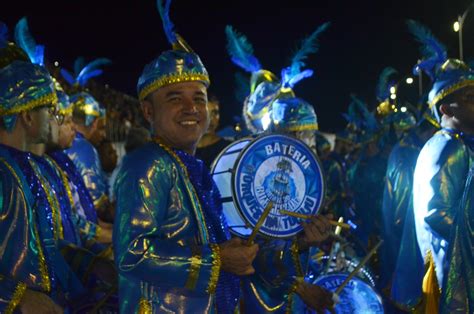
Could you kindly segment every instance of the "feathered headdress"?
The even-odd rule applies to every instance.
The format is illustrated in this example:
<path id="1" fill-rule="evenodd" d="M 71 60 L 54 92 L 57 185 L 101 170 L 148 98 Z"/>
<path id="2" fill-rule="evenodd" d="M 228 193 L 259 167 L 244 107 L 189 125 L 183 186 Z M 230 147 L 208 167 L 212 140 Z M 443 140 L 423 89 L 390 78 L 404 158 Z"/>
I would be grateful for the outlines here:
<path id="1" fill-rule="evenodd" d="M 37 45 L 36 42 L 30 32 L 28 25 L 27 18 L 23 17 L 16 25 L 15 29 L 15 33 L 14 35 L 16 44 L 25 51 L 29 58 L 32 63 L 42 66 L 44 65 L 44 51 L 45 47 L 42 45 Z"/>
<path id="2" fill-rule="evenodd" d="M 318 50 L 319 46 L 317 41 L 320 34 L 327 30 L 331 23 L 326 22 L 317 29 L 309 36 L 303 40 L 301 46 L 298 50 L 294 55 L 292 59 L 291 66 L 283 69 L 281 74 L 282 78 L 282 86 L 286 88 L 292 88 L 300 81 L 305 78 L 312 76 L 313 72 L 311 69 L 302 70 L 306 64 L 305 63 L 306 58 L 307 60 L 308 55 L 316 53 Z"/>
<path id="3" fill-rule="evenodd" d="M 225 29 L 227 40 L 227 50 L 231 58 L 232 62 L 246 71 L 251 73 L 260 71 L 262 68 L 260 63 L 254 55 L 254 50 L 251 43 L 250 43 L 245 35 L 241 34 L 235 30 L 228 24 Z"/>
<path id="4" fill-rule="evenodd" d="M 348 109 L 348 113 L 343 113 L 344 118 L 350 123 L 354 124 L 357 129 L 364 130 L 367 132 L 372 133 L 376 132 L 380 128 L 374 114 L 369 111 L 367 107 L 367 104 L 353 94 L 351 94 L 351 102 Z"/>
<path id="5" fill-rule="evenodd" d="M 60 72 L 63 77 L 71 86 L 78 85 L 84 87 L 90 78 L 100 76 L 104 71 L 98 67 L 102 67 L 100 66 L 111 64 L 111 60 L 107 58 L 99 58 L 92 61 L 86 64 L 84 57 L 80 57 L 75 60 L 74 65 L 74 75 L 65 69 L 61 69 Z"/>
<path id="6" fill-rule="evenodd" d="M 408 20 L 407 22 L 408 28 L 410 32 L 421 45 L 420 50 L 423 58 L 421 62 L 414 67 L 414 73 L 418 74 L 420 70 L 424 71 L 433 81 L 435 77 L 436 72 L 443 63 L 448 59 L 447 52 L 445 47 L 431 32 L 428 28 L 420 23 L 413 20 Z"/>
<path id="7" fill-rule="evenodd" d="M 395 86 L 395 81 L 393 80 L 393 76 L 399 73 L 398 72 L 398 71 L 391 67 L 386 67 L 382 72 L 379 77 L 378 82 L 376 89 L 376 95 L 378 102 L 382 102 L 386 100 L 390 97 L 390 88 L 394 86 Z"/>

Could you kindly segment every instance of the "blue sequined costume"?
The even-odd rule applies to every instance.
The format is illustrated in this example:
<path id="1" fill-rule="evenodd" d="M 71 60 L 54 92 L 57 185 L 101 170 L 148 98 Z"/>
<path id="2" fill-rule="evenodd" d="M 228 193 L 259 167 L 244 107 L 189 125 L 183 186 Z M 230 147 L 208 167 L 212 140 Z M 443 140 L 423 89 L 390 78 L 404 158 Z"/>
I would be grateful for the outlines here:
<path id="1" fill-rule="evenodd" d="M 238 280 L 231 275 L 220 271 L 219 249 L 216 244 L 228 240 L 228 235 L 222 217 L 222 210 L 217 189 L 200 161 L 182 152 L 174 152 L 155 143 L 150 143 L 126 156 L 116 181 L 117 201 L 117 214 L 114 226 L 114 244 L 115 260 L 120 273 L 119 284 L 119 295 L 122 313 L 134 313 L 142 311 L 153 313 L 168 311 L 186 313 L 213 313 L 217 309 L 223 313 L 232 313 L 237 304 L 238 294 Z"/>

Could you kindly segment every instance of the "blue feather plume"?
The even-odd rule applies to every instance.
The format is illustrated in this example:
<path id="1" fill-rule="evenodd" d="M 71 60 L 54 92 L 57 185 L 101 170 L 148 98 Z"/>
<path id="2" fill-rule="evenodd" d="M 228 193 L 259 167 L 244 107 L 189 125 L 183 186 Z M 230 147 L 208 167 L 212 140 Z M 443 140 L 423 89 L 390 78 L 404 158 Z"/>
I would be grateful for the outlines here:
<path id="1" fill-rule="evenodd" d="M 246 97 L 250 95 L 250 89 L 249 78 L 245 76 L 242 72 L 236 72 L 234 76 L 235 84 L 236 86 L 234 92 L 235 99 L 237 100 L 238 104 L 243 104 L 243 101 L 244 103 Z"/>
<path id="2" fill-rule="evenodd" d="M 253 48 L 251 44 L 248 40 L 245 35 L 240 34 L 236 31 L 228 24 L 225 29 L 227 40 L 227 50 L 230 56 L 233 63 L 250 73 L 260 71 L 262 68 L 258 60 L 253 54 Z"/>
<path id="3" fill-rule="evenodd" d="M 394 68 L 390 67 L 386 67 L 382 72 L 379 77 L 378 82 L 376 89 L 376 95 L 377 99 L 381 102 L 386 100 L 390 95 L 390 89 L 392 81 L 390 80 L 392 76 L 398 73 Z"/>
<path id="4" fill-rule="evenodd" d="M 430 78 L 434 79 L 436 70 L 447 60 L 447 53 L 446 48 L 431 32 L 428 28 L 420 23 L 413 20 L 408 20 L 407 25 L 410 32 L 416 39 L 421 44 L 420 51 L 422 55 L 423 59 L 420 63 L 416 65 L 414 69 L 414 73 L 417 74 L 421 70 L 425 71 Z"/>
<path id="5" fill-rule="evenodd" d="M 37 48 L 37 45 L 29 30 L 28 23 L 26 17 L 23 17 L 17 24 L 15 28 L 15 41 L 17 45 L 25 51 L 29 58 L 32 63 L 36 64 L 43 65 L 44 55 L 44 48 Z"/>
<path id="6" fill-rule="evenodd" d="M 5 23 L 4 23 L 0 21 L 0 49 L 4 48 L 6 46 L 8 42 L 7 37 L 8 39 L 8 28 Z"/>
<path id="7" fill-rule="evenodd" d="M 171 0 L 166 0 L 166 2 L 163 6 L 163 0 L 157 0 L 157 6 L 160 16 L 162 20 L 164 30 L 168 40 L 171 44 L 173 44 L 177 42 L 177 37 L 174 29 L 174 25 L 171 20 L 169 16 L 169 15 Z"/>
<path id="8" fill-rule="evenodd" d="M 98 67 L 103 65 L 107 65 L 111 63 L 111 60 L 107 58 L 99 58 L 90 62 L 81 69 L 79 73 L 75 78 L 76 82 L 82 86 L 84 86 L 90 78 L 100 75 L 102 72 Z"/>
<path id="9" fill-rule="evenodd" d="M 66 69 L 62 68 L 61 70 L 60 68 L 60 72 L 62 76 L 71 86 L 75 84 L 76 80 L 74 76 L 68 71 Z"/>
<path id="10" fill-rule="evenodd" d="M 81 57 L 76 58 L 76 60 L 74 62 L 74 75 L 77 76 L 78 76 L 81 70 L 85 67 L 86 63 L 85 58 L 81 56 Z"/>
<path id="11" fill-rule="evenodd" d="M 309 36 L 303 40 L 301 46 L 292 58 L 291 65 L 285 72 L 285 76 L 281 78 L 283 79 L 283 84 L 288 87 L 292 87 L 299 81 L 304 78 L 308 77 L 312 75 L 307 72 L 301 76 L 302 72 L 301 69 L 306 65 L 305 62 L 309 54 L 316 53 L 318 50 L 319 46 L 317 41 L 320 34 L 327 30 L 331 23 L 327 22 L 319 27 Z"/>
<path id="12" fill-rule="evenodd" d="M 356 96 L 352 94 L 351 96 L 352 102 L 350 106 L 354 106 L 353 107 L 354 112 L 356 112 L 355 116 L 358 117 L 359 121 L 358 126 L 363 128 L 367 131 L 371 132 L 375 132 L 378 128 L 378 123 L 373 113 L 369 111 L 366 104 Z"/>

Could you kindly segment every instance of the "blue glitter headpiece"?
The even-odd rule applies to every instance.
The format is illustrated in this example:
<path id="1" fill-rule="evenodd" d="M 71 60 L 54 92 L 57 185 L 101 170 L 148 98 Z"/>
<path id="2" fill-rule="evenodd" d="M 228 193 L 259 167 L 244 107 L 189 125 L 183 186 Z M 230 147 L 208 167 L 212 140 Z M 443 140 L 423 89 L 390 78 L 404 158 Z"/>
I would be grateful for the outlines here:
<path id="1" fill-rule="evenodd" d="M 152 92 L 166 85 L 183 82 L 200 81 L 208 88 L 210 82 L 208 73 L 199 57 L 184 40 L 182 37 L 175 32 L 173 23 L 171 21 L 169 15 L 171 0 L 167 0 L 164 5 L 162 0 L 157 0 L 157 5 L 167 39 L 172 46 L 172 49 L 164 52 L 150 63 L 146 65 L 137 83 L 137 91 L 140 102 Z"/>
<path id="2" fill-rule="evenodd" d="M 33 64 L 29 62 L 15 61 L 9 65 L 0 70 L 0 115 L 7 130 L 12 130 L 16 121 L 16 114 L 31 110 L 37 107 L 48 105 L 57 105 L 57 96 L 54 87 L 52 78 L 46 69 L 38 65 Z"/>
<path id="3" fill-rule="evenodd" d="M 313 106 L 302 99 L 294 97 L 287 98 L 278 99 L 273 103 L 272 116 L 271 120 L 276 131 L 277 130 L 288 132 L 305 131 L 307 130 L 314 131 L 318 130 L 318 123 L 316 114 Z"/>
<path id="4" fill-rule="evenodd" d="M 99 102 L 97 102 L 93 96 L 86 92 L 81 92 L 68 97 L 74 111 L 79 111 L 83 113 L 85 117 L 85 125 L 89 126 L 98 118 L 105 117 L 105 109 L 100 106 Z"/>
<path id="5" fill-rule="evenodd" d="M 312 76 L 313 71 L 308 69 L 303 70 L 305 64 L 304 62 L 309 54 L 317 52 L 318 48 L 317 40 L 320 34 L 329 27 L 329 23 L 326 23 L 321 26 L 303 41 L 300 48 L 293 56 L 291 66 L 284 68 L 281 72 L 281 79 L 271 72 L 263 69 L 258 60 L 253 54 L 253 47 L 245 36 L 234 30 L 231 26 L 227 26 L 225 30 L 228 42 L 227 47 L 228 52 L 231 57 L 232 62 L 246 71 L 251 73 L 250 88 L 250 94 L 247 102 L 244 107 L 244 116 L 248 129 L 255 133 L 259 133 L 265 130 L 269 124 L 267 120 L 271 117 L 274 104 L 278 105 L 277 100 L 281 99 L 281 104 L 285 103 L 284 99 L 295 98 L 293 87 L 300 81 L 305 78 Z M 298 101 L 292 100 L 293 105 Z M 284 108 L 279 111 L 283 112 Z"/>

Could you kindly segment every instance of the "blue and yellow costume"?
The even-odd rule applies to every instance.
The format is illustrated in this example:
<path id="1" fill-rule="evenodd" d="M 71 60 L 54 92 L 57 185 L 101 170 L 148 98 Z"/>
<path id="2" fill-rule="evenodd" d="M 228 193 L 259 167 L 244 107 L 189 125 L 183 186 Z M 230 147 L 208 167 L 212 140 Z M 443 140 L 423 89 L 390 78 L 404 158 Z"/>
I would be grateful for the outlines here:
<path id="1" fill-rule="evenodd" d="M 247 103 L 244 107 L 244 116 L 248 129 L 256 134 L 266 131 L 273 131 L 298 135 L 302 141 L 301 132 L 305 132 L 303 141 L 316 152 L 315 133 L 318 128 L 317 117 L 313 106 L 304 100 L 296 97 L 293 88 L 299 81 L 312 75 L 313 71 L 309 69 L 303 69 L 308 54 L 317 52 L 317 37 L 328 28 L 329 23 L 325 23 L 302 42 L 301 47 L 294 55 L 291 66 L 284 68 L 281 75 L 281 80 L 268 70 L 263 70 L 258 60 L 253 55 L 253 49 L 245 36 L 236 32 L 231 26 L 227 26 L 226 31 L 228 42 L 228 50 L 233 62 L 248 72 L 252 73 L 250 95 Z M 298 313 L 304 310 L 305 306 L 300 298 L 294 292 L 296 282 L 306 276 L 308 268 L 309 256 L 308 250 L 300 251 L 295 240 L 285 240 L 265 239 L 258 236 L 259 252 L 254 262 L 255 274 L 242 279 L 242 293 L 241 310 L 245 313 L 284 313 L 291 312 Z"/>
<path id="2" fill-rule="evenodd" d="M 446 255 L 449 249 L 449 243 L 450 235 L 453 230 L 453 220 L 463 193 L 468 173 L 473 164 L 474 157 L 472 142 L 472 135 L 464 134 L 458 130 L 443 128 L 434 135 L 425 145 L 420 153 L 415 170 L 413 193 L 416 230 L 419 247 L 426 264 L 429 266 L 424 278 L 423 291 L 429 298 L 426 305 L 430 308 L 438 308 L 439 296 L 439 290 L 451 289 L 445 283 L 447 267 Z M 435 80 L 429 95 L 428 104 L 439 119 L 441 115 L 437 108 L 444 98 L 461 89 L 468 86 L 474 86 L 474 72 L 461 61 L 447 58 L 445 53 L 433 56 L 440 62 L 431 62 L 431 72 Z M 455 256 L 450 257 L 455 261 Z M 461 254 L 460 251 L 453 254 Z"/>
<path id="3" fill-rule="evenodd" d="M 103 172 L 97 150 L 81 133 L 77 132 L 72 147 L 65 151 L 81 175 L 88 190 L 93 200 L 96 211 L 100 212 L 108 202 L 108 187 L 107 180 Z M 81 92 L 71 96 L 70 100 L 75 110 L 82 111 L 85 116 L 85 122 L 86 126 L 91 125 L 96 119 L 105 117 L 105 110 L 101 108 L 98 102 L 89 94 L 85 92 Z"/>
<path id="4" fill-rule="evenodd" d="M 2 145 L 0 154 L 1 158 L 2 186 L 2 212 L 0 224 L 3 231 L 1 241 L 5 244 L 0 261 L 0 273 L 2 277 L 2 297 L 0 308 L 9 314 L 18 304 L 26 288 L 37 290 L 48 294 L 58 303 L 64 306 L 72 299 L 77 297 L 84 292 L 82 285 L 70 269 L 60 252 L 60 242 L 64 234 L 60 205 L 45 173 L 42 172 L 36 158 L 30 154 Z M 25 62 L 16 61 L 0 70 L 0 97 L 2 122 L 5 129 L 10 130 L 15 126 L 17 114 L 43 106 L 52 106 L 56 104 L 57 98 L 50 75 L 44 68 Z"/>
<path id="5" fill-rule="evenodd" d="M 114 226 L 114 249 L 115 261 L 119 271 L 119 296 L 121 313 L 159 313 L 163 312 L 186 313 L 233 313 L 237 305 L 239 294 L 239 279 L 232 274 L 221 271 L 220 253 L 218 244 L 230 238 L 223 216 L 219 193 L 202 161 L 181 151 L 172 149 L 156 141 L 145 145 L 125 157 L 116 181 L 117 211 Z M 168 13 L 170 1 L 165 8 L 160 0 L 158 6 L 168 38 L 174 49 L 166 51 L 146 66 L 138 81 L 138 93 L 140 101 L 160 87 L 180 82 L 200 81 L 207 87 L 210 81 L 207 72 L 199 58 L 173 29 Z"/>

